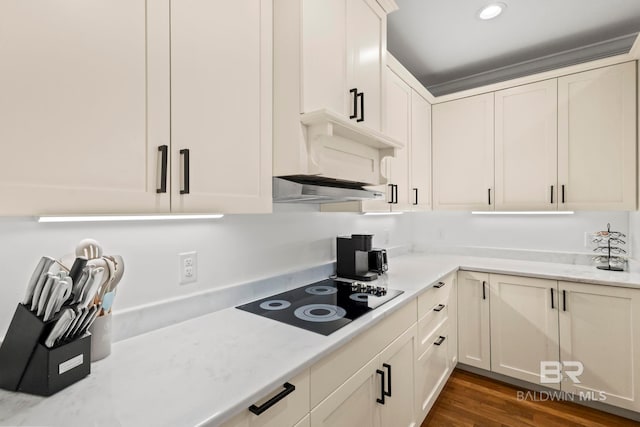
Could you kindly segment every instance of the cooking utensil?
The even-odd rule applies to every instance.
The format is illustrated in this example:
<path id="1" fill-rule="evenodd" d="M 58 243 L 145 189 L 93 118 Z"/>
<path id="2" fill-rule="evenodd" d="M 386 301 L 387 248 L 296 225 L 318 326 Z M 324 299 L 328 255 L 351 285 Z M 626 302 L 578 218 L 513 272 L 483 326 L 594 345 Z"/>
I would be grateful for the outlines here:
<path id="1" fill-rule="evenodd" d="M 32 301 L 35 288 L 38 281 L 43 272 L 48 270 L 47 264 L 48 266 L 53 262 L 52 258 L 45 256 L 41 257 L 41 258 L 33 272 L 31 277 L 28 283 L 26 292 L 23 301 L 23 305 L 27 305 Z"/>
<path id="2" fill-rule="evenodd" d="M 96 293 L 100 298 L 103 293 L 103 291 L 107 292 L 106 291 L 108 287 L 108 282 L 110 278 L 110 273 L 111 267 L 108 263 L 112 262 L 105 257 L 101 257 L 101 258 L 89 260 L 87 264 L 93 266 L 97 268 L 99 267 L 104 269 L 104 274 L 96 292 Z"/>
<path id="3" fill-rule="evenodd" d="M 45 264 L 45 267 L 37 282 L 32 296 L 31 305 L 31 311 L 36 311 L 38 304 L 42 291 L 42 289 L 48 277 L 46 273 L 50 272 L 50 271 L 55 265 L 55 259 L 47 257 L 47 260 Z"/>
<path id="4" fill-rule="evenodd" d="M 69 326 L 72 321 L 74 320 L 75 316 L 73 309 L 69 308 L 64 310 L 52 329 L 52 330 L 45 341 L 45 346 L 49 348 L 53 347 L 56 341 L 62 336 Z"/>
<path id="5" fill-rule="evenodd" d="M 52 290 L 59 279 L 58 277 L 50 273 L 47 273 L 47 279 L 42 289 L 37 308 L 37 316 L 42 316 L 45 312 L 45 308 L 52 292 Z"/>
<path id="6" fill-rule="evenodd" d="M 83 239 L 76 247 L 76 256 L 83 256 L 90 260 L 95 259 L 102 257 L 103 251 L 102 247 L 99 242 L 93 239 Z"/>

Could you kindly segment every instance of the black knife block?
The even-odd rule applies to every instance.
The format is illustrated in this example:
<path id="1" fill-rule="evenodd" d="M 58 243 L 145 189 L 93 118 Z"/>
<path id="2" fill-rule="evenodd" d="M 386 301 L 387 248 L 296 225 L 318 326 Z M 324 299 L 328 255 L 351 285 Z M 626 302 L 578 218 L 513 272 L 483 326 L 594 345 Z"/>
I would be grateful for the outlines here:
<path id="1" fill-rule="evenodd" d="M 69 342 L 63 343 L 52 348 L 47 348 L 44 343 L 59 316 L 45 322 L 23 305 L 18 304 L 8 331 L 0 349 L 0 388 L 12 391 L 17 391 L 44 396 L 49 396 L 89 375 L 90 369 L 91 336 L 88 334 Z"/>

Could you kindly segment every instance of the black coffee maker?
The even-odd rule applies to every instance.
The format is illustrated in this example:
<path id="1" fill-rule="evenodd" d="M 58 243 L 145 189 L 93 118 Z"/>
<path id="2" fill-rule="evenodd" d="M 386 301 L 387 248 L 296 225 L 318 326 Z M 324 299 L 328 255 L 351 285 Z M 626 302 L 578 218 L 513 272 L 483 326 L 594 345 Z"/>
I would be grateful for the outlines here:
<path id="1" fill-rule="evenodd" d="M 337 237 L 337 276 L 343 278 L 351 279 L 361 281 L 372 281 L 378 278 L 378 274 L 370 270 L 369 266 L 370 254 L 372 251 L 372 243 L 373 235 L 367 234 L 355 234 L 348 237 Z"/>

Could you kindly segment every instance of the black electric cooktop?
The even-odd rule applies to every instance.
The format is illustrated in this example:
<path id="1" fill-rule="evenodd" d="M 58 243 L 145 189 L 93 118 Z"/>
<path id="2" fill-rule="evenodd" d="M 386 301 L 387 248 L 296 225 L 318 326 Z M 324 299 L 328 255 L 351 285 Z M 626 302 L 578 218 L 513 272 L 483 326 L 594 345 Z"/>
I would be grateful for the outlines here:
<path id="1" fill-rule="evenodd" d="M 327 279 L 318 282 L 242 305 L 235 308 L 324 335 L 328 335 L 361 316 L 371 311 L 404 292 L 402 291 L 381 288 L 362 283 Z"/>

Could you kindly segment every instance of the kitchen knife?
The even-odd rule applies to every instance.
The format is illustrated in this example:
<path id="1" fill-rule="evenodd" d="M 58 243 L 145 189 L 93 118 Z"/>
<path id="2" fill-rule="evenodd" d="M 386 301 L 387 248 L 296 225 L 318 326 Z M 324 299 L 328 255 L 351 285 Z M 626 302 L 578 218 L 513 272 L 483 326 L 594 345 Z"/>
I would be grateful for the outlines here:
<path id="1" fill-rule="evenodd" d="M 93 323 L 100 313 L 102 309 L 102 304 L 100 303 L 95 306 L 96 307 L 96 311 L 91 315 L 89 320 L 86 325 L 82 334 L 86 333 Z"/>
<path id="2" fill-rule="evenodd" d="M 68 297 L 68 283 L 65 281 L 60 281 L 58 277 L 54 277 L 55 282 L 53 287 L 44 312 L 44 322 L 48 321 L 54 317 L 57 312 L 56 307 L 61 307 L 64 300 L 64 296 L 67 295 Z"/>
<path id="3" fill-rule="evenodd" d="M 62 287 L 60 299 L 59 297 L 54 308 L 54 313 L 57 313 L 62 307 L 64 303 L 70 298 L 73 282 L 70 276 L 60 280 L 58 286 Z"/>
<path id="4" fill-rule="evenodd" d="M 80 316 L 77 320 L 72 330 L 71 329 L 70 337 L 75 337 L 79 331 L 81 327 L 89 312 L 89 308 L 82 308 Z"/>
<path id="5" fill-rule="evenodd" d="M 53 347 L 55 343 L 63 334 L 75 317 L 73 309 L 67 307 L 62 313 L 58 320 L 56 322 L 49 335 L 45 341 L 45 346 L 49 348 Z"/>
<path id="6" fill-rule="evenodd" d="M 75 316 L 73 320 L 67 328 L 63 336 L 64 340 L 68 339 L 72 334 L 72 333 L 81 317 L 83 313 L 83 309 L 76 308 L 74 311 Z"/>
<path id="7" fill-rule="evenodd" d="M 73 285 L 72 292 L 73 296 L 72 303 L 77 303 L 80 299 L 82 292 L 82 290 L 87 281 L 90 276 L 90 273 L 93 267 L 87 265 L 83 270 L 81 275 L 78 281 L 73 280 Z"/>
<path id="8" fill-rule="evenodd" d="M 87 313 L 82 322 L 82 323 L 78 329 L 77 335 L 81 336 L 85 333 L 93 319 L 95 319 L 95 316 L 99 309 L 99 305 L 95 305 L 90 308 L 89 308 Z"/>
<path id="9" fill-rule="evenodd" d="M 38 303 L 37 310 L 37 316 L 41 316 L 45 313 L 45 309 L 47 305 L 47 302 L 50 298 L 56 285 L 59 280 L 59 278 L 51 273 L 47 273 L 47 279 L 44 284 L 42 289 Z"/>
<path id="10" fill-rule="evenodd" d="M 27 286 L 27 290 L 25 296 L 23 300 L 23 305 L 27 305 L 32 301 L 33 295 L 37 282 L 44 270 L 48 257 L 43 256 L 41 258 L 32 274 Z"/>
<path id="11" fill-rule="evenodd" d="M 55 260 L 49 257 L 45 257 L 47 258 L 42 272 L 39 277 L 35 286 L 34 289 L 31 302 L 31 311 L 36 311 L 42 289 L 47 278 L 46 274 L 55 264 Z"/>

